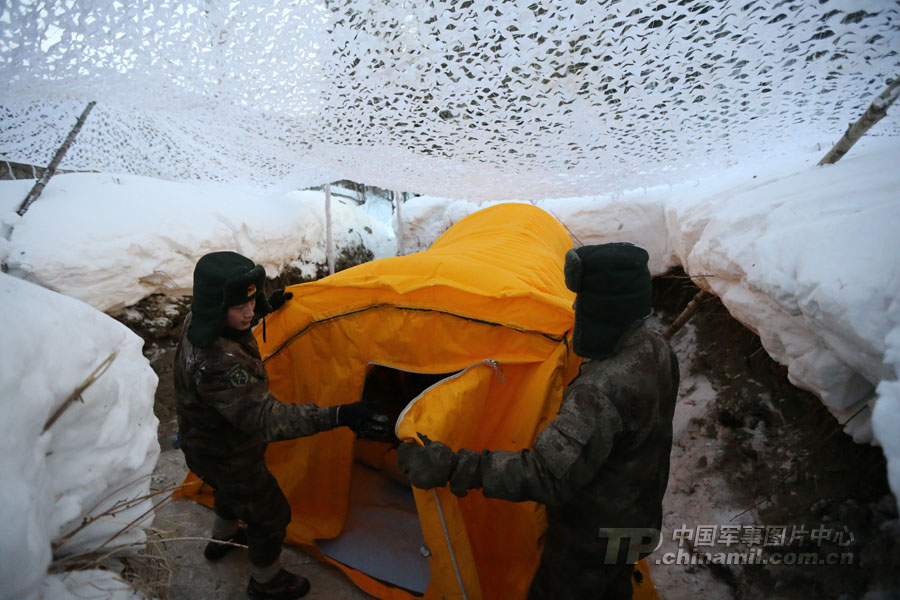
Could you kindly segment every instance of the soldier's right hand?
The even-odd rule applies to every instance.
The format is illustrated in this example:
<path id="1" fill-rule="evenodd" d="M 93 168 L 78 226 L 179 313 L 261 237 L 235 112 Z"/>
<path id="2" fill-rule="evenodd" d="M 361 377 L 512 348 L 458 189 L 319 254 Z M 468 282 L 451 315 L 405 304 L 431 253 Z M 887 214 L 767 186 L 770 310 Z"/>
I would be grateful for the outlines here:
<path id="1" fill-rule="evenodd" d="M 388 435 L 388 417 L 371 409 L 362 402 L 339 405 L 337 412 L 337 426 L 347 426 L 362 439 L 377 440 L 385 440 Z"/>
<path id="2" fill-rule="evenodd" d="M 425 445 L 421 446 L 409 442 L 401 444 L 398 450 L 398 465 L 400 469 L 409 479 L 411 484 L 422 489 L 429 489 L 446 485 L 456 465 L 458 459 L 456 453 L 443 443 L 431 441 L 427 436 L 420 433 L 418 435 Z"/>

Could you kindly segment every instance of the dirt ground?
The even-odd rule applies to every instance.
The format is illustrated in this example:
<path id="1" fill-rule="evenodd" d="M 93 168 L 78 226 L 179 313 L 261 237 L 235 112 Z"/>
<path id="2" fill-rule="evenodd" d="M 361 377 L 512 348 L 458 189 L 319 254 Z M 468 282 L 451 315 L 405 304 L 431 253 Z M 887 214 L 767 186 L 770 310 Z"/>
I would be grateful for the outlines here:
<path id="1" fill-rule="evenodd" d="M 672 338 L 682 373 L 670 482 L 666 498 L 663 546 L 651 558 L 676 549 L 673 532 L 680 526 L 784 526 L 787 531 L 829 530 L 832 540 L 799 540 L 789 548 L 793 552 L 836 553 L 850 560 L 838 565 L 683 564 L 651 566 L 651 575 L 662 598 L 797 599 L 820 598 L 882 600 L 900 598 L 900 520 L 886 481 L 885 460 L 879 448 L 853 443 L 816 397 L 789 384 L 785 369 L 768 357 L 755 334 L 733 319 L 716 297 L 710 297 L 687 325 Z M 157 510 L 154 539 L 135 572 L 161 599 L 244 598 L 249 569 L 244 549 L 236 551 L 220 563 L 211 565 L 202 558 L 203 539 L 173 540 L 205 537 L 212 518 L 211 510 L 186 500 L 168 501 Z M 153 479 L 153 487 L 161 489 L 180 483 L 186 472 L 181 452 L 171 447 L 176 428 L 171 380 L 172 357 L 178 329 L 190 300 L 155 296 L 115 316 L 145 338 L 145 353 L 160 378 L 156 399 L 161 457 Z M 312 580 L 311 598 L 369 598 L 335 568 L 319 563 L 295 548 L 285 550 L 284 564 Z M 653 326 L 663 330 L 678 314 L 698 290 L 682 272 L 674 272 L 655 281 Z M 702 553 L 698 538 L 679 547 L 692 554 Z M 754 550 L 740 544 L 728 550 Z"/>
<path id="2" fill-rule="evenodd" d="M 168 500 L 158 507 L 148 548 L 136 563 L 135 576 L 161 600 L 242 600 L 248 598 L 245 591 L 250 575 L 250 565 L 245 549 L 236 549 L 219 562 L 211 563 L 202 554 L 213 518 L 212 510 L 187 499 Z M 286 546 L 281 558 L 284 567 L 309 579 L 312 589 L 306 598 L 325 600 L 358 600 L 372 597 L 353 585 L 339 569 L 315 560 L 297 548 Z M 179 485 L 187 473 L 181 450 L 171 449 L 171 439 L 169 449 L 164 448 L 152 480 L 152 486 L 157 490 Z"/>

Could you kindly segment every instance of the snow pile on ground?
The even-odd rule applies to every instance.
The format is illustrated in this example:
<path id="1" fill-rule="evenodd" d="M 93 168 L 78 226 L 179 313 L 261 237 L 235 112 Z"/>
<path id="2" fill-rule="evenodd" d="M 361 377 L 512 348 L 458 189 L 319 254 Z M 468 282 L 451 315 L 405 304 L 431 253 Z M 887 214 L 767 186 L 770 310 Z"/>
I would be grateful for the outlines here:
<path id="1" fill-rule="evenodd" d="M 791 382 L 818 395 L 842 424 L 853 417 L 845 429 L 858 442 L 873 441 L 871 409 L 877 404 L 874 434 L 889 460 L 890 480 L 895 496 L 900 497 L 900 382 L 900 218 L 900 173 L 895 166 L 900 147 L 897 141 L 877 141 L 857 146 L 852 154 L 833 166 L 815 167 L 821 152 L 796 157 L 795 161 L 741 166 L 705 181 L 632 192 L 622 195 L 547 200 L 535 203 L 557 217 L 580 244 L 629 241 L 649 249 L 651 271 L 656 275 L 681 264 L 698 285 L 718 295 L 733 316 L 758 333 L 767 352 L 788 369 Z M 404 208 L 403 236 L 408 250 L 425 248 L 453 223 L 488 204 L 429 197 L 412 199 Z"/>
<path id="2" fill-rule="evenodd" d="M 129 175 L 67 174 L 55 176 L 22 219 L 14 212 L 33 184 L 33 180 L 0 181 L 0 220 L 14 227 L 11 239 L 0 246 L 0 259 L 5 258 L 11 273 L 83 301 L 102 311 L 121 309 L 155 293 L 190 294 L 194 264 L 203 254 L 217 250 L 235 250 L 263 265 L 271 278 L 287 266 L 297 267 L 304 275 L 313 276 L 317 266 L 327 260 L 323 191 L 305 191 L 273 196 L 235 186 L 171 182 Z M 372 218 L 351 201 L 333 197 L 332 212 L 335 249 L 363 243 L 379 258 L 396 253 L 391 228 Z"/>
<path id="3" fill-rule="evenodd" d="M 159 453 L 153 404 L 157 378 L 141 352 L 143 341 L 121 324 L 81 302 L 7 275 L 0 274 L 0 355 L 4 356 L 0 378 L 0 409 L 3 415 L 0 443 L 0 478 L 3 482 L 0 516 L 4 534 L 0 537 L 0 598 L 53 598 L 98 596 L 98 573 L 46 575 L 52 559 L 70 558 L 102 547 L 106 552 L 118 546 L 131 546 L 144 540 L 143 527 L 153 520 L 151 500 L 145 498 Z M 44 432 L 44 426 L 70 395 L 114 352 L 115 357 L 104 372 Z M 99 578 L 110 584 L 101 597 L 126 598 L 133 596 L 126 585 L 108 573 Z"/>

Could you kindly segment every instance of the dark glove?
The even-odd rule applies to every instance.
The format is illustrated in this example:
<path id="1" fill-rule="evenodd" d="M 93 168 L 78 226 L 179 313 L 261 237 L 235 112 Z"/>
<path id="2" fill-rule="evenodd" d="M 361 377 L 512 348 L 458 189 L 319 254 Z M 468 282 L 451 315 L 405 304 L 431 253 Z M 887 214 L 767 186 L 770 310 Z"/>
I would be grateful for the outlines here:
<path id="1" fill-rule="evenodd" d="M 407 443 L 401 444 L 398 450 L 398 465 L 400 469 L 409 479 L 413 486 L 423 489 L 442 487 L 447 484 L 458 460 L 456 453 L 447 446 L 440 442 L 434 442 L 422 434 L 418 434 L 425 445 L 421 446 L 413 443 Z"/>
<path id="2" fill-rule="evenodd" d="M 287 301 L 293 297 L 292 292 L 285 292 L 283 287 L 274 291 L 267 299 L 267 300 L 272 312 L 277 310 L 284 305 Z"/>
<path id="3" fill-rule="evenodd" d="M 452 493 L 459 497 L 466 497 L 468 489 L 479 489 L 483 487 L 481 465 L 482 453 L 477 452 L 469 449 L 461 449 L 457 454 L 458 459 L 449 479 L 450 486 Z M 490 452 L 484 451 L 487 456 Z"/>
<path id="4" fill-rule="evenodd" d="M 362 402 L 357 402 L 334 407 L 333 422 L 335 426 L 347 426 L 362 439 L 377 440 L 383 440 L 387 438 L 388 432 L 388 417 L 371 409 Z"/>

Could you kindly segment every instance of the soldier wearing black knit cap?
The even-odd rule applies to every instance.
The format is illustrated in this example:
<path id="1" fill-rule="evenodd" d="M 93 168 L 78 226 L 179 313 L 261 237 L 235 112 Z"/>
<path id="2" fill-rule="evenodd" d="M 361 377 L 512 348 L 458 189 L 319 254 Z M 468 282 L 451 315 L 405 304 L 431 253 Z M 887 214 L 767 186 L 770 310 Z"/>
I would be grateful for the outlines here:
<path id="1" fill-rule="evenodd" d="M 450 484 L 453 493 L 464 497 L 469 489 L 482 489 L 485 496 L 513 501 L 535 501 L 546 505 L 548 524 L 541 562 L 529 590 L 529 599 L 559 598 L 631 599 L 634 562 L 654 549 L 662 522 L 662 499 L 667 485 L 672 437 L 672 421 L 679 378 L 677 359 L 666 341 L 643 324 L 650 311 L 651 284 L 646 251 L 631 244 L 618 243 L 583 247 L 567 252 L 564 271 L 567 287 L 576 293 L 573 351 L 586 359 L 576 379 L 566 388 L 558 416 L 540 433 L 532 447 L 518 452 L 463 449 L 455 452 L 443 444 L 423 438 L 424 446 L 406 442 L 399 450 L 399 464 L 414 486 L 426 489 Z"/>
<path id="2" fill-rule="evenodd" d="M 280 289 L 268 299 L 262 294 L 266 276 L 263 267 L 235 252 L 215 252 L 202 256 L 195 267 L 192 311 L 185 319 L 181 339 L 177 348 L 173 373 L 180 442 L 189 469 L 215 490 L 215 520 L 211 537 L 218 540 L 247 544 L 252 570 L 247 590 L 251 598 L 290 600 L 305 595 L 311 586 L 306 579 L 281 568 L 279 558 L 291 512 L 288 501 L 264 462 L 268 442 L 293 439 L 347 425 L 361 438 L 381 439 L 387 435 L 387 419 L 359 402 L 332 407 L 282 403 L 268 392 L 268 379 L 251 327 L 253 320 L 284 304 L 292 296 Z M 221 559 L 234 545 L 210 542 L 203 553 L 209 561 Z M 246 529 L 239 527 L 239 521 L 246 523 Z"/>

